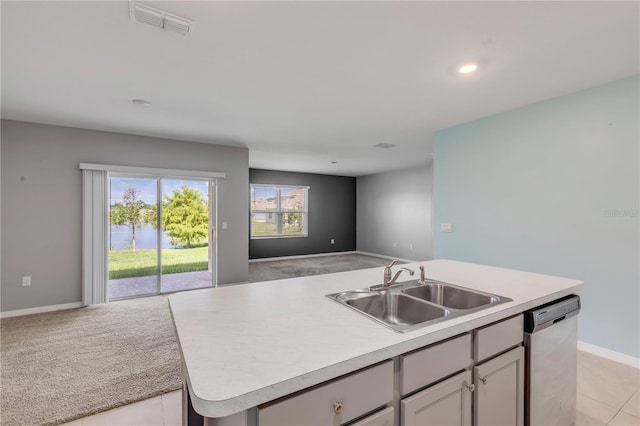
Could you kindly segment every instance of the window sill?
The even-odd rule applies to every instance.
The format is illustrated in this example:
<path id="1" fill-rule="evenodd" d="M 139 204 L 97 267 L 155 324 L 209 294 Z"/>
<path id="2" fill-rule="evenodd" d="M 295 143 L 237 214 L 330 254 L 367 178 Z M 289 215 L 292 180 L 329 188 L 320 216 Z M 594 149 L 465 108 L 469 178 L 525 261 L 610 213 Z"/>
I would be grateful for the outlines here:
<path id="1" fill-rule="evenodd" d="M 304 238 L 308 237 L 308 234 L 304 235 L 284 235 L 264 236 L 251 236 L 250 239 L 253 240 L 274 239 L 278 239 L 299 238 Z"/>

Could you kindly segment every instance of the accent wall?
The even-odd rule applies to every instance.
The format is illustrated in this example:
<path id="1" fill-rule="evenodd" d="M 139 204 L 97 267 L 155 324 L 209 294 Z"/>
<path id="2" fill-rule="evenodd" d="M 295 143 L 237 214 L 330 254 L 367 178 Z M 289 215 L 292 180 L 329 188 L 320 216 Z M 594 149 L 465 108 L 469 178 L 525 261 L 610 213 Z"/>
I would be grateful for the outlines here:
<path id="1" fill-rule="evenodd" d="M 356 250 L 356 178 L 350 177 L 275 171 L 256 169 L 249 169 L 249 183 L 259 184 L 309 186 L 308 197 L 308 237 L 260 238 L 249 240 L 249 258 L 252 259 L 337 252 L 352 251 Z"/>

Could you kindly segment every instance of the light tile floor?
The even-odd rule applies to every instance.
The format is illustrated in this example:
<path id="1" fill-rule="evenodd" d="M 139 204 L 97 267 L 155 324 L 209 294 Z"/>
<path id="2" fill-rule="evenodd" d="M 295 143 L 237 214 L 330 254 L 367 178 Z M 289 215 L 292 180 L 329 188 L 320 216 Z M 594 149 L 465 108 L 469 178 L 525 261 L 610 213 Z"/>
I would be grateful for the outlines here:
<path id="1" fill-rule="evenodd" d="M 640 370 L 583 352 L 578 353 L 578 385 L 576 426 L 640 426 Z M 181 391 L 173 392 L 77 420 L 65 425 L 82 426 L 96 426 L 100 425 L 117 426 L 177 426 L 181 424 Z"/>
<path id="2" fill-rule="evenodd" d="M 64 424 L 63 426 L 181 426 L 181 408 L 182 400 L 181 391 L 179 390 L 141 401 L 93 415 Z"/>
<path id="3" fill-rule="evenodd" d="M 636 426 L 640 425 L 640 405 L 639 401 L 640 383 L 640 370 L 626 365 L 614 362 L 583 352 L 578 352 L 578 381 L 577 410 L 576 426 L 594 426 L 615 425 Z"/>

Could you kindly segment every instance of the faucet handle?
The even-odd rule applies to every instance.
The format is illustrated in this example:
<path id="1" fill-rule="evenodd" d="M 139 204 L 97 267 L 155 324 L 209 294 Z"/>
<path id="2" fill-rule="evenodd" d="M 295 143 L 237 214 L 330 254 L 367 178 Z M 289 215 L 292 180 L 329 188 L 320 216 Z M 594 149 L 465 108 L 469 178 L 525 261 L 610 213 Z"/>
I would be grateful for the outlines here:
<path id="1" fill-rule="evenodd" d="M 386 268 L 390 268 L 392 267 L 400 261 L 397 259 L 393 259 L 391 263 L 390 264 L 386 266 Z"/>
<path id="2" fill-rule="evenodd" d="M 420 268 L 420 277 L 419 282 L 420 284 L 424 284 L 426 282 L 425 273 L 425 269 L 423 265 L 420 265 L 419 270 Z"/>

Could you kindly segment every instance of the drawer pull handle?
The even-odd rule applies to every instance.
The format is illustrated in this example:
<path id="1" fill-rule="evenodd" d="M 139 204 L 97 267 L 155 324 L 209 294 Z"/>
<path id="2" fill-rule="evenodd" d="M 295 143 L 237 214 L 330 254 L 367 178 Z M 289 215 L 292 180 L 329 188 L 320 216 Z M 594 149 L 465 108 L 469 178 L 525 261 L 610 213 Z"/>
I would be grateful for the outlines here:
<path id="1" fill-rule="evenodd" d="M 470 392 L 474 392 L 475 388 L 475 384 L 472 383 L 472 384 L 466 386 L 469 390 Z"/>
<path id="2" fill-rule="evenodd" d="M 334 403 L 334 412 L 339 415 L 343 413 L 344 407 L 343 403 L 339 402 L 335 402 L 337 403 Z"/>

